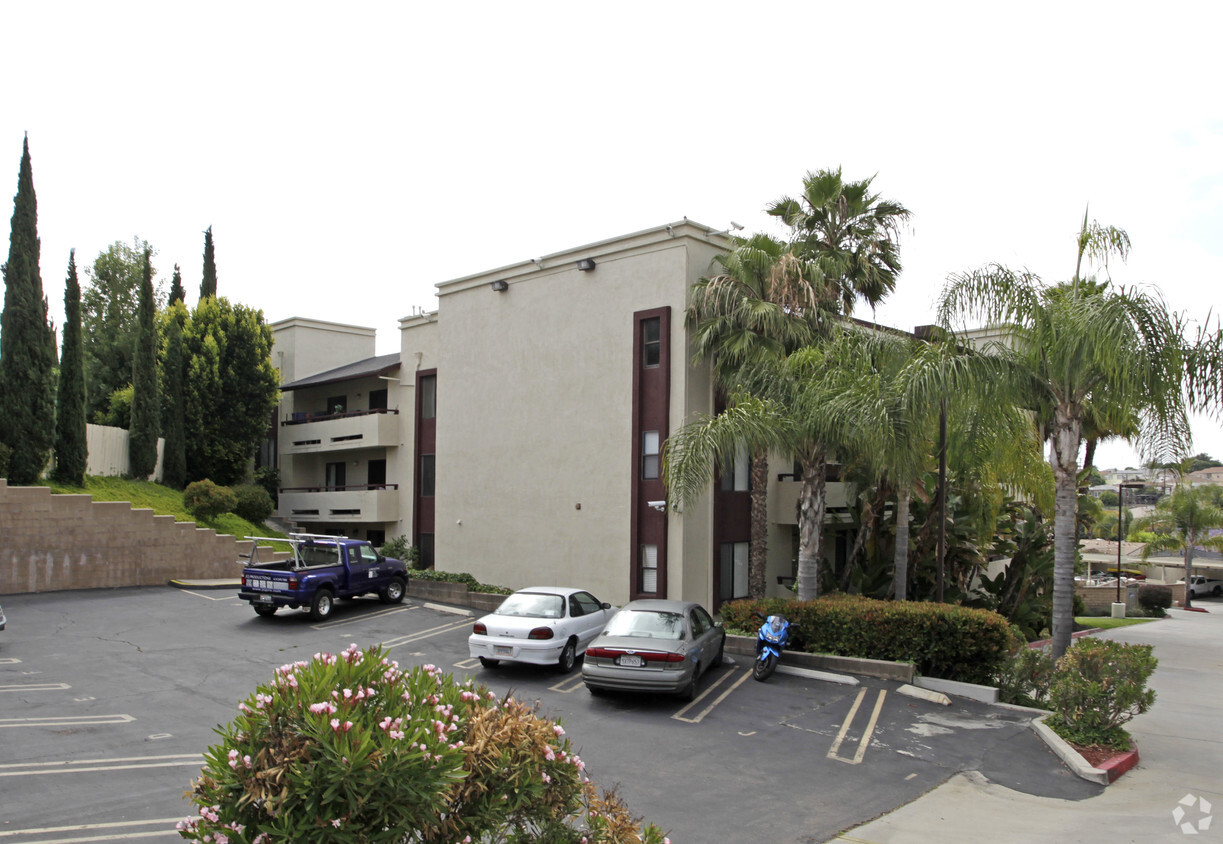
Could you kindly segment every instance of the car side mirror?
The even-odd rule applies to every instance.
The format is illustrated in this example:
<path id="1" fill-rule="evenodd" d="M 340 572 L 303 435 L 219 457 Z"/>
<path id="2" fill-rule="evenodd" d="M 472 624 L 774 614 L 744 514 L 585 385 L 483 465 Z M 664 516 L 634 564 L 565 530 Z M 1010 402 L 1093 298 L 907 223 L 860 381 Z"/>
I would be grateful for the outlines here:
<path id="1" fill-rule="evenodd" d="M 386 559 L 383 555 L 379 554 L 376 558 L 377 562 L 380 564 L 384 563 Z"/>
<path id="2" fill-rule="evenodd" d="M 611 609 L 611 604 L 608 602 L 604 602 L 601 604 L 601 608 L 605 610 Z"/>

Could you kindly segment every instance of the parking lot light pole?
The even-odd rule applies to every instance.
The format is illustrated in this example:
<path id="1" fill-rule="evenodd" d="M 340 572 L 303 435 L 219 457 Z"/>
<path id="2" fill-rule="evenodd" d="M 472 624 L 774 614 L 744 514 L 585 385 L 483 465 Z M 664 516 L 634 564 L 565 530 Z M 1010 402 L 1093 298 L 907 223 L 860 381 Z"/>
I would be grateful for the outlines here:
<path id="1" fill-rule="evenodd" d="M 1141 488 L 1144 484 L 1133 482 L 1118 482 L 1118 524 L 1117 531 L 1118 535 L 1116 577 L 1116 593 L 1115 604 L 1121 604 L 1121 559 L 1123 531 L 1122 508 L 1125 489 Z"/>

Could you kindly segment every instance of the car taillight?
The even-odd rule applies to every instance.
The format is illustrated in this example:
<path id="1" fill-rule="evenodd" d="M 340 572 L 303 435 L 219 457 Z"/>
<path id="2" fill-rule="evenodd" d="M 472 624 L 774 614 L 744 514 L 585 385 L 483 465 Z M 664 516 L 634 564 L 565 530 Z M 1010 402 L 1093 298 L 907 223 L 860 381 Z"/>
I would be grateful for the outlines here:
<path id="1" fill-rule="evenodd" d="M 613 658 L 619 653 L 605 648 L 588 648 L 585 653 L 587 657 L 596 658 Z"/>
<path id="2" fill-rule="evenodd" d="M 537 627 L 530 631 L 528 638 L 535 640 L 545 640 L 553 638 L 554 633 L 551 627 Z"/>
<path id="3" fill-rule="evenodd" d="M 290 578 L 287 583 L 287 588 L 290 590 L 297 590 L 299 582 L 297 578 Z"/>
<path id="4" fill-rule="evenodd" d="M 245 573 L 241 577 L 241 586 L 245 587 L 247 585 Z"/>
<path id="5" fill-rule="evenodd" d="M 479 635 L 487 635 L 487 629 L 485 624 L 481 622 L 478 622 L 473 625 L 473 633 Z"/>
<path id="6" fill-rule="evenodd" d="M 644 658 L 646 662 L 653 662 L 676 663 L 683 662 L 685 658 L 684 654 L 672 653 L 644 653 L 640 655 Z"/>

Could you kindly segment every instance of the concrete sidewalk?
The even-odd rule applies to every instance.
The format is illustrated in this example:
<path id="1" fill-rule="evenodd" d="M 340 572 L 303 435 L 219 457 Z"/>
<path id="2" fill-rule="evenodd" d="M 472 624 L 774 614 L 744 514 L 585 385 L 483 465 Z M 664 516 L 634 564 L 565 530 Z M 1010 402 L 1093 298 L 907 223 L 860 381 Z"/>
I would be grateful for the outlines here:
<path id="1" fill-rule="evenodd" d="M 1213 840 L 1223 840 L 1223 729 L 1220 717 L 1223 698 L 1223 604 L 1203 602 L 1208 612 L 1170 611 L 1169 619 L 1098 634 L 1121 642 L 1154 644 L 1159 664 L 1150 684 L 1158 694 L 1153 708 L 1127 725 L 1139 748 L 1140 764 L 1096 796 L 1076 801 L 1028 795 L 991 783 L 977 772 L 959 774 L 917 800 L 867 824 L 848 830 L 831 841 L 855 844 L 891 844 L 998 841 L 1007 842 L 1137 842 L 1184 841 L 1189 831 L 1180 828 L 1173 812 L 1181 806 L 1180 822 Z M 1202 812 L 1199 797 L 1211 805 L 1214 818 Z M 1192 805 L 1180 805 L 1185 797 L 1193 798 Z"/>

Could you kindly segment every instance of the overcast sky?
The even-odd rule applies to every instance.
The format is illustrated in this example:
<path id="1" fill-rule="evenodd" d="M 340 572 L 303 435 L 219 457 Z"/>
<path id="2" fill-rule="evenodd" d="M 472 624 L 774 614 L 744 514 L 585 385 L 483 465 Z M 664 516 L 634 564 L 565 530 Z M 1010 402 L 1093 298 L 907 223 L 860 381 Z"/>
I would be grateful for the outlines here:
<path id="1" fill-rule="evenodd" d="M 199 293 L 204 228 L 214 227 L 220 294 L 261 309 L 270 322 L 297 315 L 376 327 L 379 354 L 398 350 L 397 319 L 418 308 L 435 309 L 438 282 L 677 220 L 777 232 L 764 206 L 799 189 L 805 171 L 842 166 L 848 179 L 876 175 L 876 190 L 914 212 L 902 242 L 904 274 L 876 320 L 904 329 L 933 321 L 933 304 L 947 276 L 997 260 L 1059 282 L 1073 273 L 1075 235 L 1089 203 L 1092 218 L 1127 230 L 1134 244 L 1129 263 L 1111 268 L 1113 281 L 1158 287 L 1172 308 L 1202 322 L 1223 300 L 1223 112 L 1217 42 L 1223 10 L 1218 3 L 1123 4 L 747 3 L 106 3 L 0 3 L 0 197 L 15 192 L 23 132 L 29 134 L 38 202 L 42 281 L 58 325 L 70 247 L 83 268 L 114 240 L 148 239 L 166 286 L 175 263 L 181 264 L 190 305 Z M 1223 458 L 1223 436 L 1217 421 L 1195 420 L 1195 448 Z M 1097 465 L 1133 465 L 1138 458 L 1124 445 L 1102 447 Z"/>

